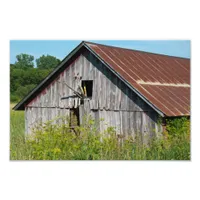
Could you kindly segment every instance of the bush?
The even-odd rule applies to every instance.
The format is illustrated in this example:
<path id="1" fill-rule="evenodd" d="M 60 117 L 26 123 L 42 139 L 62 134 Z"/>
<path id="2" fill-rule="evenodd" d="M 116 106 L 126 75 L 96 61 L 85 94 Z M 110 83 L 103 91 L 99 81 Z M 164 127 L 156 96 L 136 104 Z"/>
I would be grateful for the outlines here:
<path id="1" fill-rule="evenodd" d="M 13 94 L 11 94 L 10 97 L 10 101 L 14 103 L 17 103 L 20 99 L 17 95 Z"/>
<path id="2" fill-rule="evenodd" d="M 31 90 L 43 80 L 52 70 L 52 69 L 45 70 L 41 69 L 34 68 L 26 69 L 20 69 L 11 67 L 10 74 L 10 90 L 11 96 L 17 97 L 18 101 L 28 94 L 29 91 Z M 11 98 L 11 102 L 14 102 L 12 101 L 13 97 Z M 15 97 L 14 100 L 16 99 Z"/>
<path id="3" fill-rule="evenodd" d="M 92 118 L 85 119 L 82 125 L 72 130 L 68 125 L 67 121 L 63 121 L 63 117 L 54 119 L 61 124 L 53 124 L 54 120 L 39 125 L 33 129 L 33 134 L 25 139 L 20 136 L 19 142 L 15 136 L 11 141 L 11 151 L 10 155 L 12 160 L 86 160 L 190 160 L 190 141 L 189 136 L 190 132 L 188 130 L 183 134 L 179 133 L 179 129 L 175 129 L 174 127 L 178 127 L 180 121 L 174 122 L 169 122 L 167 135 L 165 132 L 165 137 L 155 138 L 147 144 L 143 144 L 140 139 L 139 135 L 122 140 L 116 135 L 114 127 L 110 127 L 102 133 L 99 132 L 98 126 Z M 189 120 L 185 121 L 183 120 L 184 123 L 189 123 Z M 174 131 L 178 131 L 177 135 Z"/>
<path id="4" fill-rule="evenodd" d="M 166 129 L 169 135 L 174 136 L 186 135 L 190 134 L 190 123 L 189 119 L 185 117 L 180 117 L 182 118 L 167 119 L 166 122 Z"/>
<path id="5" fill-rule="evenodd" d="M 19 86 L 16 92 L 16 97 L 17 95 L 18 99 L 21 99 L 25 97 L 35 86 L 36 85 L 30 84 L 32 85 L 20 86 Z"/>

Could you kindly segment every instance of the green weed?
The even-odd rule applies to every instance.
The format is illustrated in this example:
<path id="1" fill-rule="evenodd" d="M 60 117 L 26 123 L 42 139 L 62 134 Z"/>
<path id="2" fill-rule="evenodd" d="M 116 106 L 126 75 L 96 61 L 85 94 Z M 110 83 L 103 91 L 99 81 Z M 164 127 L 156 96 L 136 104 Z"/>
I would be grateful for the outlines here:
<path id="1" fill-rule="evenodd" d="M 10 140 L 10 159 L 13 160 L 190 160 L 190 123 L 188 119 L 184 118 L 167 121 L 166 131 L 163 133 L 163 137 L 153 138 L 147 144 L 143 144 L 139 133 L 134 137 L 129 136 L 128 138 L 124 139 L 119 138 L 117 135 L 114 127 L 109 127 L 103 132 L 99 132 L 98 125 L 94 120 L 89 117 L 85 118 L 82 125 L 72 130 L 67 123 L 53 124 L 53 121 L 38 125 L 33 131 L 32 135 L 26 138 L 24 135 L 24 112 L 19 112 L 11 111 Z M 57 118 L 54 120 L 64 120 L 61 118 Z"/>

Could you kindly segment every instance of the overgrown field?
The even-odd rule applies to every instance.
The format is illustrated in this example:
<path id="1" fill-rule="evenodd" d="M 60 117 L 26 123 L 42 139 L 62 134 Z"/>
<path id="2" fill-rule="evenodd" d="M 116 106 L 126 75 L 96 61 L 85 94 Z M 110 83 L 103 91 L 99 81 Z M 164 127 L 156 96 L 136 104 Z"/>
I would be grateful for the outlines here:
<path id="1" fill-rule="evenodd" d="M 122 142 L 122 140 L 117 137 L 113 128 L 111 127 L 104 133 L 99 134 L 97 126 L 92 119 L 86 120 L 84 124 L 75 130 L 76 134 L 65 124 L 61 125 L 54 125 L 50 122 L 40 125 L 34 132 L 34 136 L 25 140 L 24 133 L 24 112 L 17 111 L 11 111 L 10 132 L 10 159 L 13 160 L 190 160 L 190 124 L 189 120 L 185 118 L 168 121 L 167 130 L 162 138 L 153 139 L 150 143 L 144 145 L 141 141 L 141 137 L 129 138 Z"/>

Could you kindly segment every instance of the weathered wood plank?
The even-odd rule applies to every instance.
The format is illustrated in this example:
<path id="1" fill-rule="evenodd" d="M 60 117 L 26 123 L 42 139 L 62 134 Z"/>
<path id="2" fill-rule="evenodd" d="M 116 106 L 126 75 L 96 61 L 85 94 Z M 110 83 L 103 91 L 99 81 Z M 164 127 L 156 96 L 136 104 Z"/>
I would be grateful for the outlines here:
<path id="1" fill-rule="evenodd" d="M 110 86 L 110 110 L 115 110 L 115 104 L 116 92 L 117 86 L 116 88 L 117 81 L 117 77 L 112 74 L 111 73 Z"/>
<path id="2" fill-rule="evenodd" d="M 111 92 L 110 94 L 111 81 L 110 83 L 111 74 L 110 70 L 106 69 L 105 72 L 107 78 L 106 79 L 106 110 L 110 110 L 110 96 Z"/>
<path id="3" fill-rule="evenodd" d="M 124 84 L 125 83 L 121 83 L 121 89 L 122 87 L 121 92 L 121 99 L 120 110 L 126 110 L 126 97 L 125 92 L 126 88 Z"/>
<path id="4" fill-rule="evenodd" d="M 85 106 L 81 105 L 79 107 L 79 119 L 81 125 L 83 123 L 84 113 L 84 107 Z"/>
<path id="5" fill-rule="evenodd" d="M 93 82 L 93 109 L 98 109 L 98 80 L 97 76 L 98 78 L 98 73 L 96 67 L 95 67 L 93 71 L 93 75 L 94 79 Z"/>
<path id="6" fill-rule="evenodd" d="M 129 127 L 130 125 L 129 130 L 129 135 L 134 136 L 135 135 L 134 126 L 135 121 L 134 116 L 134 112 L 129 112 Z"/>
<path id="7" fill-rule="evenodd" d="M 88 66 L 88 75 L 87 79 L 89 80 L 93 80 L 94 79 L 93 72 L 93 71 L 95 67 L 91 61 L 92 59 L 92 55 L 93 54 L 89 53 L 89 59 L 87 64 Z"/>
<path id="8" fill-rule="evenodd" d="M 116 111 L 114 112 L 116 124 L 116 132 L 118 135 L 121 134 L 121 130 L 119 129 L 121 129 L 120 124 L 120 112 L 118 111 Z"/>
<path id="9" fill-rule="evenodd" d="M 103 92 L 102 85 L 103 87 L 102 80 L 102 74 L 97 68 L 97 76 L 98 82 L 97 91 L 98 105 L 98 109 L 103 109 L 102 102 L 102 90 Z M 102 65 L 101 63 L 97 63 L 101 69 Z"/>

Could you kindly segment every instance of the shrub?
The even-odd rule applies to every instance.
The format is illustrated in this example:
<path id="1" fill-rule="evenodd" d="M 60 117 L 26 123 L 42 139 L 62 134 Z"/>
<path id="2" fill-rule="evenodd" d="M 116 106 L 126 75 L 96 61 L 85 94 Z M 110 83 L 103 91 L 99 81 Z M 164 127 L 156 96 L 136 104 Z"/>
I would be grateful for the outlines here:
<path id="1" fill-rule="evenodd" d="M 188 135 L 190 134 L 190 121 L 189 119 L 185 117 L 180 117 L 182 118 L 166 119 L 166 129 L 169 135 L 173 136 Z"/>
<path id="2" fill-rule="evenodd" d="M 11 102 L 15 103 L 19 101 L 20 99 L 17 95 L 11 94 L 10 97 L 10 102 Z"/>
<path id="3" fill-rule="evenodd" d="M 141 142 L 141 138 L 139 134 L 134 137 L 129 137 L 123 140 L 116 136 L 115 127 L 109 127 L 103 132 L 99 132 L 98 124 L 92 119 L 90 117 L 84 118 L 82 125 L 72 130 L 64 119 L 59 117 L 54 119 L 61 124 L 53 124 L 54 120 L 39 125 L 33 129 L 33 134 L 25 139 L 20 135 L 11 138 L 11 160 L 18 160 L 190 160 L 190 141 L 188 126 L 190 120 L 182 120 L 183 124 L 187 124 L 187 126 L 179 126 L 180 121 L 167 123 L 168 137 L 153 138 L 148 144 L 144 144 Z M 180 127 L 182 131 L 185 131 L 183 135 L 179 130 Z"/>
<path id="4" fill-rule="evenodd" d="M 35 86 L 36 85 L 30 84 L 32 85 L 21 86 L 20 85 L 16 91 L 16 93 L 17 97 L 21 99 L 25 97 Z"/>

